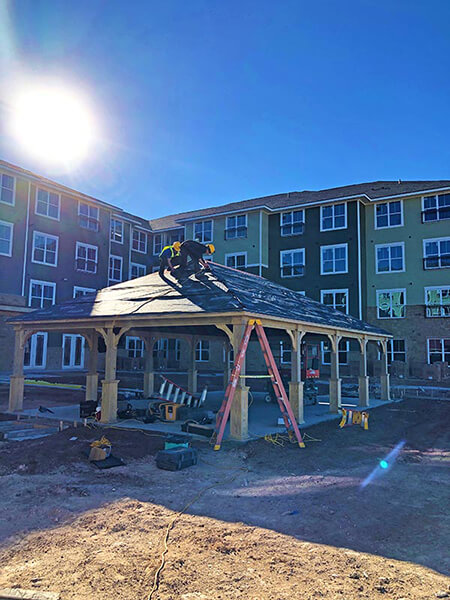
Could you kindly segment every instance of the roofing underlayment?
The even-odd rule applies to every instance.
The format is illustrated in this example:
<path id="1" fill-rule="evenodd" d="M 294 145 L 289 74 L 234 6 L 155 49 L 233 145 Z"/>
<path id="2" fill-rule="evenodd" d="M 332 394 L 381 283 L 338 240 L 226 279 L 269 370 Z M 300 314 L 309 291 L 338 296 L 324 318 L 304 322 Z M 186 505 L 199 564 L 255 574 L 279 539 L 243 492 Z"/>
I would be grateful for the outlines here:
<path id="1" fill-rule="evenodd" d="M 198 276 L 192 275 L 180 281 L 170 276 L 163 280 L 158 273 L 151 274 L 121 283 L 51 307 L 34 311 L 11 320 L 15 322 L 49 322 L 61 320 L 84 320 L 91 318 L 145 316 L 183 315 L 233 313 L 248 313 L 291 321 L 311 323 L 328 327 L 355 331 L 378 335 L 391 335 L 384 330 L 327 306 L 259 276 L 210 262 L 211 271 Z"/>

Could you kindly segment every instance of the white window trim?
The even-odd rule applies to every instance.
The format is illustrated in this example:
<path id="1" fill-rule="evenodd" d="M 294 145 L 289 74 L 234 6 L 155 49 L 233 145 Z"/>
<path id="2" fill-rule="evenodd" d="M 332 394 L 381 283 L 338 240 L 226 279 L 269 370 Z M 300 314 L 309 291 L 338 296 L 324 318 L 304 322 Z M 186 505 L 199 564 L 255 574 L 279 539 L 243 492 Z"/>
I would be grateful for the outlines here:
<path id="1" fill-rule="evenodd" d="M 81 272 L 89 274 L 89 275 L 93 275 L 97 274 L 98 270 L 98 258 L 99 260 L 98 246 L 93 245 L 83 242 L 77 241 L 76 243 L 75 254 L 75 269 L 77 272 Z M 76 267 L 76 263 L 78 256 L 78 248 L 81 247 L 92 248 L 96 250 L 96 258 L 95 265 L 96 263 L 96 268 L 95 272 L 93 272 L 85 270 L 77 269 Z M 109 263 L 108 265 L 108 270 L 109 268 Z"/>
<path id="2" fill-rule="evenodd" d="M 62 369 L 84 369 L 85 357 L 85 339 L 83 335 L 77 334 L 72 334 L 64 333 L 62 338 L 61 355 L 61 365 Z M 81 338 L 82 343 L 81 344 L 81 350 L 80 365 L 64 365 L 64 348 L 65 338 Z M 71 342 L 71 353 L 70 362 L 72 362 L 72 354 L 75 350 L 76 346 L 73 346 L 73 342 Z"/>
<path id="3" fill-rule="evenodd" d="M 432 305 L 427 303 L 427 291 L 431 291 L 441 290 L 439 291 L 448 290 L 450 291 L 450 285 L 442 285 L 438 286 L 432 286 L 424 287 L 424 303 L 426 308 L 431 308 L 434 306 Z M 448 315 L 442 314 L 442 306 L 444 305 L 440 305 L 441 310 L 441 314 L 435 316 L 426 314 L 427 319 L 428 318 L 448 318 Z M 442 299 L 442 292 L 441 294 L 441 301 Z"/>
<path id="4" fill-rule="evenodd" d="M 346 349 L 344 350 L 339 350 L 339 346 L 338 349 L 338 361 L 339 365 L 348 365 L 349 363 L 348 359 L 349 357 L 348 355 L 350 351 L 350 347 L 349 340 L 340 340 L 339 344 L 343 341 L 344 341 L 346 345 Z M 322 365 L 329 365 L 332 363 L 330 362 L 325 362 L 324 357 L 325 353 L 330 353 L 330 358 L 331 360 L 331 355 L 332 349 L 325 349 L 325 343 L 327 342 L 321 341 L 321 359 Z M 346 352 L 347 356 L 347 358 L 346 362 L 343 362 L 339 361 L 339 351 L 342 352 Z"/>
<path id="5" fill-rule="evenodd" d="M 111 282 L 115 283 L 119 283 L 123 281 L 123 257 L 117 255 L 113 255 L 111 254 L 109 258 L 108 271 L 108 281 Z M 111 259 L 114 259 L 119 260 L 120 264 L 120 279 L 118 280 L 109 278 L 109 274 Z"/>
<path id="6" fill-rule="evenodd" d="M 431 238 L 427 239 L 423 239 L 423 260 L 424 262 L 427 258 L 431 258 L 431 256 L 429 257 L 425 254 L 426 243 L 432 242 L 433 243 L 438 243 L 444 241 L 450 241 L 450 236 L 445 237 Z M 440 267 L 442 266 L 434 267 L 425 267 L 425 261 L 424 263 L 423 261 L 423 266 L 424 270 L 433 270 L 449 268 L 450 267 Z M 442 255 L 437 255 L 440 256 Z"/>
<path id="7" fill-rule="evenodd" d="M 443 344 L 444 340 L 450 339 L 449 337 L 430 337 L 432 338 L 427 338 L 427 364 L 432 364 L 430 361 L 430 342 L 432 339 L 435 340 L 439 340 L 441 343 L 441 361 L 444 357 L 444 346 Z"/>
<path id="8" fill-rule="evenodd" d="M 73 288 L 73 298 L 76 298 L 76 292 L 91 293 L 98 291 L 94 288 L 89 288 L 75 285 Z"/>
<path id="9" fill-rule="evenodd" d="M 12 177 L 13 181 L 13 202 L 11 203 L 5 202 L 1 200 L 1 193 L 0 194 L 0 203 L 11 207 L 15 206 L 16 202 L 16 177 L 10 175 L 10 174 L 3 171 L 0 171 L 0 176 L 5 175 Z M 0 188 L 2 187 L 0 184 Z M 0 191 L 1 192 L 1 188 Z"/>
<path id="10" fill-rule="evenodd" d="M 248 214 L 246 213 L 238 213 L 240 214 L 235 214 L 227 216 L 225 220 L 225 241 L 233 240 L 246 239 L 248 236 Z M 246 236 L 242 237 L 237 236 L 228 238 L 228 219 L 232 218 L 236 218 L 236 222 L 238 218 L 239 217 L 245 217 L 245 223 L 244 227 L 247 229 Z"/>
<path id="11" fill-rule="evenodd" d="M 82 215 L 80 212 L 80 206 L 82 205 L 86 205 L 91 208 L 97 209 L 97 215 L 98 215 L 97 219 L 95 219 L 97 222 L 97 229 L 91 229 L 87 227 L 82 226 L 80 223 L 78 223 L 81 228 L 95 233 L 99 232 L 100 226 L 100 211 L 99 207 L 89 203 L 90 202 L 86 202 L 79 200 L 78 203 L 78 217 L 82 216 L 86 217 L 86 215 Z M 93 218 L 88 215 L 87 219 L 88 218 Z"/>
<path id="12" fill-rule="evenodd" d="M 348 212 L 347 207 L 347 202 L 338 202 L 320 207 L 320 232 L 326 232 L 347 229 L 348 222 L 347 215 Z M 323 209 L 331 206 L 333 207 L 340 204 L 344 204 L 345 208 L 344 213 L 344 217 L 345 225 L 340 227 L 333 227 L 324 229 L 322 224 L 323 222 Z M 334 213 L 334 207 L 332 212 Z M 334 219 L 334 214 L 333 215 L 333 221 Z"/>
<path id="13" fill-rule="evenodd" d="M 34 231 L 33 234 L 32 244 L 31 261 L 32 263 L 46 265 L 54 268 L 58 266 L 59 244 L 59 237 L 46 233 L 38 231 Z M 34 259 L 35 243 L 35 239 L 37 235 L 41 235 L 56 240 L 55 262 L 54 264 L 36 260 Z"/>
<path id="14" fill-rule="evenodd" d="M 12 257 L 13 248 L 14 230 L 14 223 L 9 222 L 1 220 L 0 221 L 0 225 L 4 225 L 10 228 L 11 233 L 10 244 L 10 251 L 11 252 L 7 253 L 0 252 L 0 256 Z M 13 205 L 8 205 L 11 206 Z"/>
<path id="15" fill-rule="evenodd" d="M 280 214 L 280 236 L 283 237 L 291 237 L 297 235 L 303 235 L 303 232 L 299 234 L 294 233 L 286 234 L 283 233 L 283 229 L 282 218 L 284 214 L 292 214 L 295 212 L 301 212 L 303 216 L 303 220 L 301 222 L 305 227 L 305 210 L 303 209 L 295 209 L 287 211 L 282 211 Z"/>
<path id="16" fill-rule="evenodd" d="M 376 299 L 377 319 L 385 320 L 400 319 L 406 318 L 407 297 L 406 292 L 406 288 L 390 288 L 386 289 L 376 289 Z M 378 298 L 380 294 L 387 293 L 396 293 L 399 292 L 403 292 L 404 296 L 404 306 L 405 308 L 403 317 L 397 317 L 393 316 L 385 317 L 380 317 L 379 314 Z M 392 303 L 391 306 L 392 308 Z"/>
<path id="17" fill-rule="evenodd" d="M 234 253 L 229 253 L 225 254 L 225 266 L 227 266 L 227 258 L 229 257 L 233 257 L 244 256 L 245 258 L 245 263 L 243 267 L 240 268 L 247 268 L 247 252 L 236 252 Z M 237 269 L 239 268 L 237 267 L 232 267 Z"/>
<path id="18" fill-rule="evenodd" d="M 138 336 L 126 336 L 126 339 L 125 348 L 127 352 L 130 351 L 130 340 L 133 340 L 135 343 L 137 339 L 139 341 L 142 343 L 142 352 L 140 356 L 130 357 L 133 358 L 143 358 L 145 354 L 145 345 L 143 339 Z M 137 351 L 134 347 L 133 352 Z"/>
<path id="19" fill-rule="evenodd" d="M 32 285 L 34 284 L 51 287 L 53 290 L 53 294 L 52 305 L 56 304 L 55 303 L 56 295 L 56 283 L 54 282 L 44 281 L 42 280 L 30 279 L 29 287 L 28 302 L 28 306 L 31 307 Z M 37 310 L 42 309 L 42 307 L 34 309 Z"/>
<path id="20" fill-rule="evenodd" d="M 388 340 L 387 348 L 387 352 L 388 356 L 390 359 L 391 363 L 395 361 L 394 357 L 394 353 L 395 354 L 393 345 L 394 341 L 403 341 L 404 343 L 405 350 L 404 351 L 405 357 L 405 361 L 396 361 L 399 362 L 405 362 L 406 364 L 407 358 L 407 340 L 404 338 L 394 338 L 396 339 L 392 339 Z M 396 351 L 397 355 L 401 351 Z"/>
<path id="21" fill-rule="evenodd" d="M 148 246 L 148 236 L 147 232 L 137 227 L 133 227 L 135 228 L 132 228 L 131 237 L 131 250 L 138 253 L 143 254 L 147 254 Z M 137 249 L 133 247 L 133 241 L 134 232 L 136 232 L 145 236 L 145 249 L 144 251 Z"/>
<path id="22" fill-rule="evenodd" d="M 152 250 L 153 256 L 159 256 L 160 253 L 164 247 L 164 236 L 161 232 L 161 234 L 156 234 L 153 236 L 152 243 Z M 160 236 L 161 238 L 161 248 L 160 252 L 156 252 L 155 249 L 155 240 L 156 236 Z"/>
<path id="23" fill-rule="evenodd" d="M 43 364 L 38 366 L 30 364 L 31 365 L 24 365 L 24 369 L 45 369 L 47 364 L 47 356 L 48 336 L 48 332 L 42 332 L 38 331 L 33 334 L 29 339 L 30 343 L 30 356 L 32 352 L 33 342 L 33 338 L 37 339 L 33 336 L 38 335 L 42 335 L 44 339 L 43 346 Z"/>
<path id="24" fill-rule="evenodd" d="M 348 243 L 343 243 L 341 244 L 337 244 L 320 246 L 320 274 L 326 276 L 330 275 L 343 274 L 348 273 Z M 341 247 L 345 247 L 346 251 L 345 262 L 345 271 L 334 271 L 325 273 L 323 269 L 323 251 L 329 249 L 343 248 Z"/>
<path id="25" fill-rule="evenodd" d="M 204 220 L 195 221 L 193 225 L 193 239 L 197 239 L 195 237 L 195 226 L 196 224 L 211 221 L 211 239 L 202 241 L 201 243 L 212 243 L 214 239 L 214 219 L 202 219 Z"/>
<path id="26" fill-rule="evenodd" d="M 383 202 L 379 202 L 374 205 L 374 229 L 377 230 L 389 229 L 396 228 L 404 226 L 404 216 L 403 199 L 398 199 L 396 200 L 387 201 Z M 388 205 L 393 202 L 400 202 L 401 209 L 400 213 L 401 217 L 401 224 L 396 225 L 377 226 L 377 222 L 376 207 L 380 204 L 384 204 Z M 389 209 L 388 211 L 388 221 L 389 219 Z"/>
<path id="27" fill-rule="evenodd" d="M 124 233 L 125 231 L 124 222 L 120 219 L 113 217 L 111 217 L 110 224 L 110 241 L 114 243 L 123 245 L 124 243 Z M 122 225 L 122 240 L 120 241 L 117 240 L 112 238 L 113 230 L 112 225 L 113 221 L 120 222 Z"/>
<path id="28" fill-rule="evenodd" d="M 209 344 L 209 340 L 198 340 L 194 350 L 195 354 L 195 362 L 201 362 L 205 363 L 210 361 L 210 356 L 211 348 Z M 208 342 L 208 359 L 205 359 L 201 358 L 202 354 L 202 346 L 204 342 Z M 197 357 L 197 347 L 199 347 L 199 354 L 200 358 L 198 360 Z"/>
<path id="29" fill-rule="evenodd" d="M 286 365 L 291 364 L 292 364 L 292 346 L 293 345 L 288 342 L 284 342 L 282 339 L 280 342 L 280 364 Z M 287 361 L 288 360 L 284 360 L 284 353 L 286 352 L 290 352 L 291 354 L 291 360 Z"/>
<path id="30" fill-rule="evenodd" d="M 425 195 L 421 197 L 421 207 L 422 221 L 421 219 L 422 224 L 435 223 L 440 223 L 438 222 L 449 220 L 447 219 L 438 219 L 434 220 L 426 221 L 423 220 L 423 213 L 428 209 L 425 209 L 424 205 L 425 203 L 425 199 L 431 197 L 435 198 L 436 202 L 436 210 L 438 210 L 438 196 L 443 195 L 448 195 L 448 190 L 447 192 L 443 192 L 434 194 Z"/>
<path id="31" fill-rule="evenodd" d="M 52 220 L 55 221 L 60 221 L 61 203 L 61 194 L 54 192 L 42 187 L 36 187 L 35 194 L 35 214 L 41 217 L 47 218 Z M 51 193 L 57 195 L 58 197 L 58 215 L 57 217 L 53 217 L 48 215 L 37 212 L 38 196 L 39 190 L 46 192 L 49 194 Z"/>
<path id="32" fill-rule="evenodd" d="M 281 250 L 280 253 L 280 278 L 286 279 L 299 278 L 304 276 L 305 275 L 306 265 L 306 248 L 294 248 L 296 249 Z M 283 255 L 286 254 L 292 253 L 293 252 L 302 252 L 303 254 L 303 265 L 304 271 L 302 275 L 294 275 L 284 276 L 282 272 L 283 262 Z"/>
<path id="33" fill-rule="evenodd" d="M 384 275 L 389 274 L 395 274 L 407 271 L 406 270 L 406 259 L 405 246 L 405 242 L 401 241 L 402 242 L 397 242 L 378 244 L 375 245 L 375 270 L 376 274 Z M 403 268 L 400 270 L 378 271 L 378 267 L 377 252 L 378 248 L 391 247 L 394 246 L 401 246 L 403 249 Z"/>
<path id="34" fill-rule="evenodd" d="M 144 270 L 144 275 L 140 275 L 137 277 L 145 276 L 147 273 L 147 267 L 146 265 L 141 263 L 137 263 L 132 261 L 129 266 L 129 277 L 131 280 L 132 272 L 132 267 L 136 267 L 138 268 L 142 267 Z M 159 270 L 159 267 L 157 267 L 157 270 Z"/>
<path id="35" fill-rule="evenodd" d="M 345 288 L 341 289 L 326 289 L 320 290 L 320 296 L 322 305 L 323 303 L 323 298 L 325 294 L 331 294 L 335 295 L 337 293 L 345 293 L 346 297 L 346 307 L 345 314 L 349 314 L 349 290 L 348 288 Z M 332 307 L 336 309 L 334 310 L 339 310 L 334 307 Z M 325 305 L 328 306 L 332 306 L 330 305 Z"/>

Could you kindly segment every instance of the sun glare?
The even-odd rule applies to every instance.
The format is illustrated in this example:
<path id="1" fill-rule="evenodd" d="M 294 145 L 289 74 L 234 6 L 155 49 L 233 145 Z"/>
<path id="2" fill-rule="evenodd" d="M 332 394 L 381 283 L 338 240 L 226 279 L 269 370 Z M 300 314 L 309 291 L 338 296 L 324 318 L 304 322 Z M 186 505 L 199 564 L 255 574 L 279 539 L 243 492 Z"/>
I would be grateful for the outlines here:
<path id="1" fill-rule="evenodd" d="M 13 106 L 12 131 L 17 141 L 29 151 L 44 161 L 58 162 L 67 164 L 80 161 L 87 154 L 93 139 L 94 131 L 94 123 L 88 107 L 82 98 L 68 90 L 47 86 L 23 90 L 17 97 Z"/>

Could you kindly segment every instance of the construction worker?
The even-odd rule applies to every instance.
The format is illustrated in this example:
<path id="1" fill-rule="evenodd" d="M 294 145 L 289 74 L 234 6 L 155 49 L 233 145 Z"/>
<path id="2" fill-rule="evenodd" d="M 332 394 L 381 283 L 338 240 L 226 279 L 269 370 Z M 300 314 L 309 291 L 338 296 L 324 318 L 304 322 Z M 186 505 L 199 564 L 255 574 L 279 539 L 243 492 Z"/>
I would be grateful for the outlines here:
<path id="1" fill-rule="evenodd" d="M 174 273 L 174 266 L 179 264 L 181 243 L 179 241 L 175 241 L 172 245 L 165 246 L 159 255 L 160 264 L 159 273 L 160 277 L 164 277 L 164 273 L 166 269 L 169 269 L 172 274 Z"/>
<path id="2" fill-rule="evenodd" d="M 192 240 L 186 240 L 181 245 L 180 251 L 179 266 L 178 270 L 183 271 L 186 267 L 188 258 L 190 258 L 194 267 L 194 273 L 197 273 L 200 269 L 200 264 L 204 270 L 209 270 L 210 268 L 206 261 L 202 258 L 204 254 L 211 255 L 215 252 L 215 248 L 213 244 L 205 244 Z"/>

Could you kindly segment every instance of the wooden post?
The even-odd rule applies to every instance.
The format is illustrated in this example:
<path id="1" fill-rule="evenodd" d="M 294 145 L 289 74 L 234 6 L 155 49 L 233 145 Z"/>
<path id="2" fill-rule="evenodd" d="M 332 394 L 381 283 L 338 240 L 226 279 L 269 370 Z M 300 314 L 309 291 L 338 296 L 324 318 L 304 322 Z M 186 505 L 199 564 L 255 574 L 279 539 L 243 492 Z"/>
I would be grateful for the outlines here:
<path id="1" fill-rule="evenodd" d="M 153 349 L 156 337 L 151 336 L 147 336 L 142 338 L 144 340 L 145 350 L 145 358 L 143 387 L 144 393 L 144 398 L 149 398 L 154 392 L 154 385 L 155 377 L 154 370 Z"/>
<path id="2" fill-rule="evenodd" d="M 245 378 L 241 377 L 238 382 L 230 412 L 230 433 L 231 437 L 242 442 L 248 438 L 248 393 L 250 388 L 245 385 Z M 244 334 L 246 323 L 233 325 L 232 345 L 234 352 L 234 356 L 237 357 L 240 344 Z M 245 375 L 246 362 L 244 357 L 240 375 Z"/>
<path id="3" fill-rule="evenodd" d="M 338 353 L 341 336 L 335 335 L 330 335 L 329 337 L 331 345 L 331 371 L 329 387 L 330 412 L 337 413 L 341 407 L 341 380 L 339 376 L 339 358 Z"/>
<path id="4" fill-rule="evenodd" d="M 24 354 L 24 349 L 26 341 L 28 337 L 25 331 L 19 328 L 15 333 L 14 359 L 13 366 L 13 373 L 10 377 L 9 400 L 9 405 L 8 410 L 11 412 L 23 410 L 24 390 L 24 376 L 23 372 Z"/>
<path id="5" fill-rule="evenodd" d="M 99 330 L 105 341 L 106 347 L 105 372 L 105 378 L 102 383 L 101 418 L 101 422 L 106 423 L 111 423 L 117 421 L 117 406 L 118 386 L 119 380 L 116 379 L 117 345 L 122 333 L 115 335 L 112 327 Z"/>
<path id="6" fill-rule="evenodd" d="M 88 343 L 89 349 L 89 353 L 88 372 L 86 376 L 86 386 L 85 401 L 98 401 L 98 334 L 96 330 L 91 333 L 87 334 L 84 336 Z"/>
<path id="7" fill-rule="evenodd" d="M 304 383 L 301 379 L 301 341 L 305 332 L 293 331 L 291 336 L 291 380 L 289 383 L 289 399 L 295 418 L 299 424 L 304 423 L 304 398 L 303 391 Z"/>
<path id="8" fill-rule="evenodd" d="M 382 349 L 381 362 L 382 360 L 381 377 L 381 400 L 386 401 L 390 401 L 390 377 L 388 367 L 388 358 L 387 349 L 388 340 L 386 339 L 381 342 Z"/>
<path id="9" fill-rule="evenodd" d="M 367 374 L 367 340 L 363 338 L 359 338 L 358 340 L 360 347 L 360 362 L 359 385 L 359 405 L 361 408 L 365 408 L 369 406 L 369 378 Z"/>
<path id="10" fill-rule="evenodd" d="M 198 372 L 196 366 L 196 362 L 195 358 L 196 354 L 196 348 L 197 338 L 193 336 L 190 341 L 190 351 L 188 371 L 188 392 L 191 394 L 197 394 L 197 386 Z"/>

